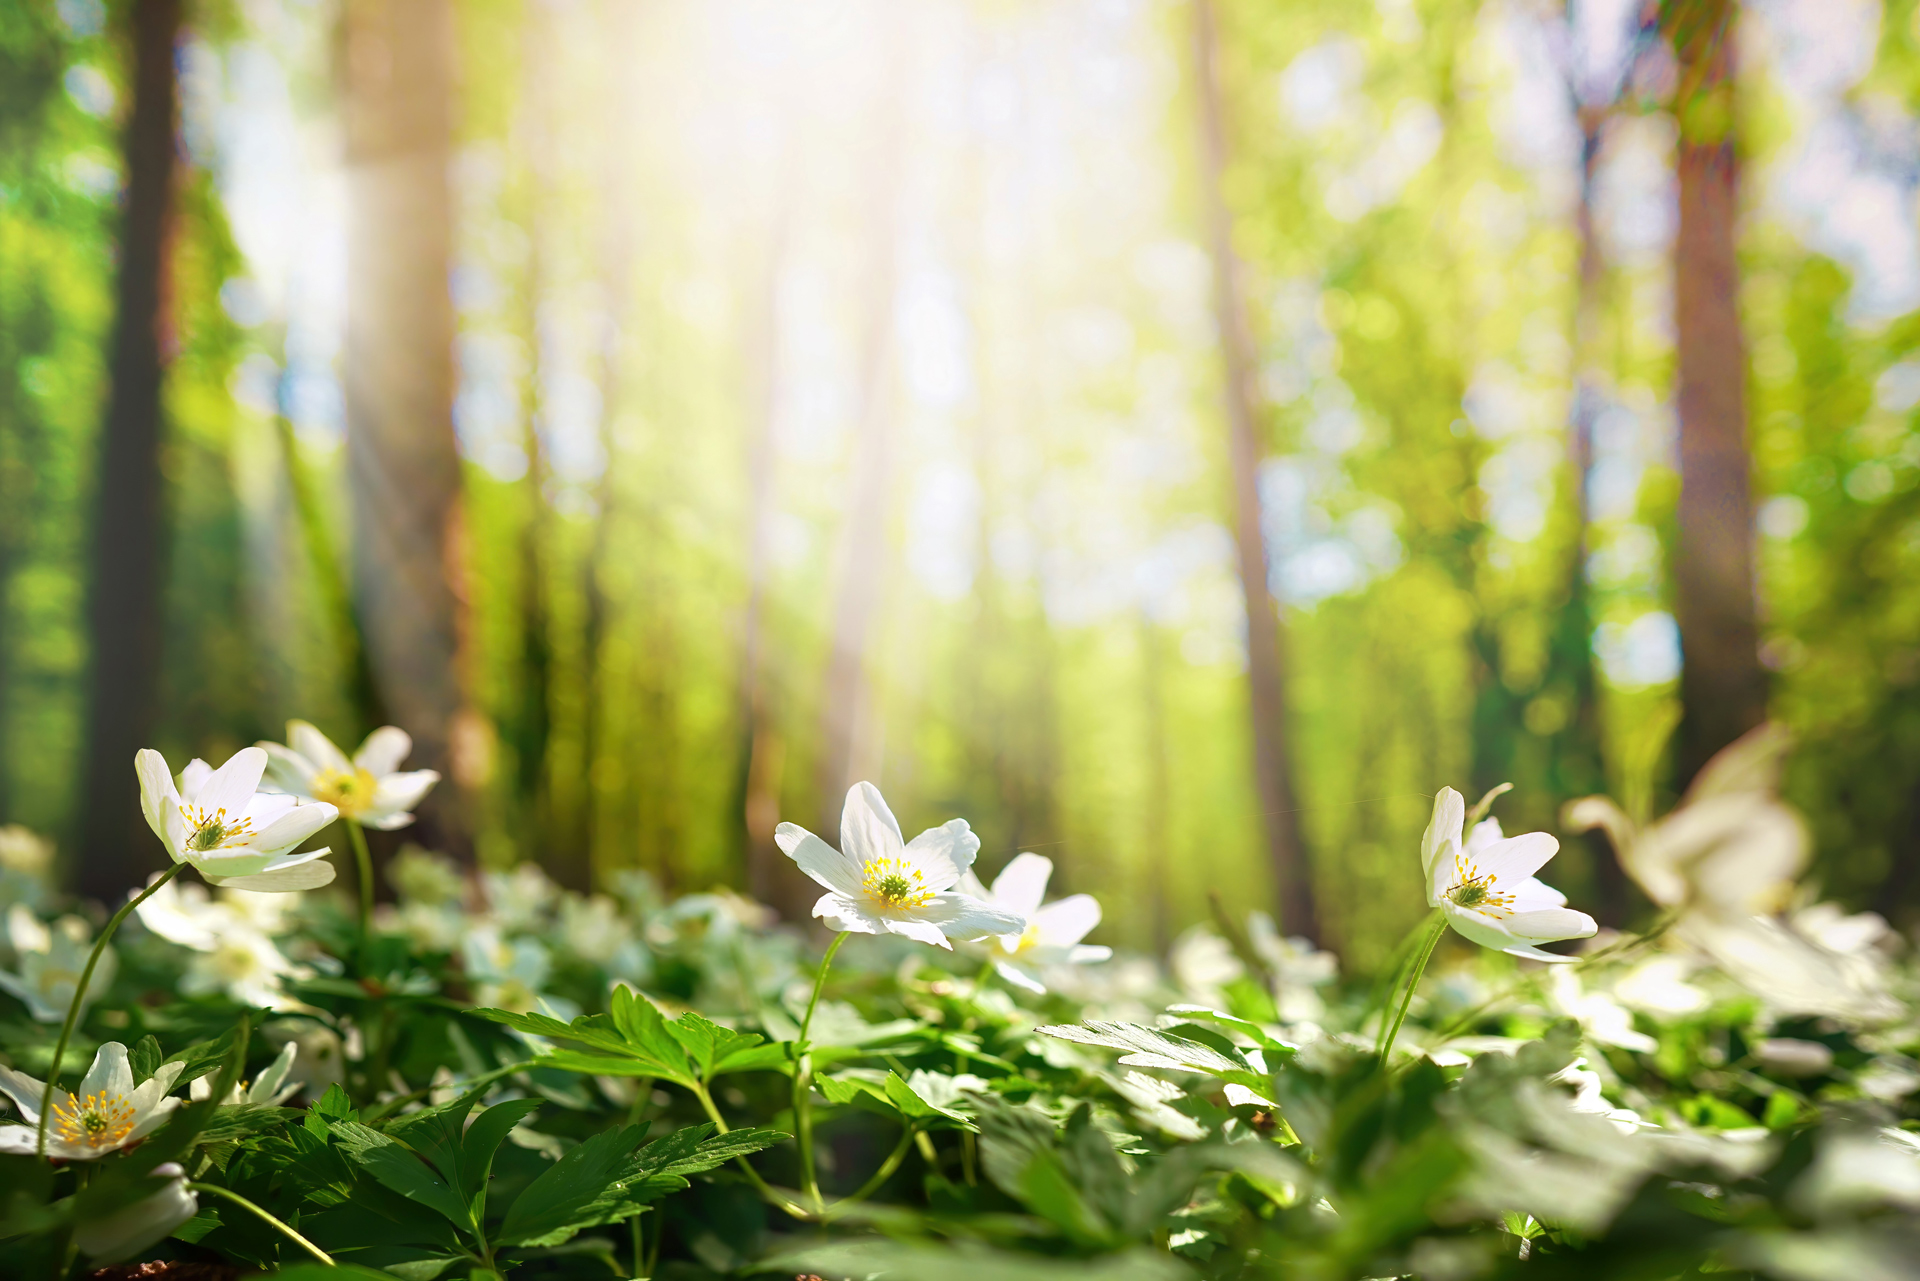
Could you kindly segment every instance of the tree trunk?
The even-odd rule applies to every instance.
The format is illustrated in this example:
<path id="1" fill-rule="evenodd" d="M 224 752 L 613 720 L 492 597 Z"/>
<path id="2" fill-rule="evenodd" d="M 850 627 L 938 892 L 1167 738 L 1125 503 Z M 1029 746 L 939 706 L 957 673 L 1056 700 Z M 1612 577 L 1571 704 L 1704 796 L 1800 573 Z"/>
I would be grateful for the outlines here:
<path id="1" fill-rule="evenodd" d="M 453 17 L 449 0 L 349 0 L 345 6 L 345 105 L 350 188 L 348 309 L 345 357 L 349 478 L 353 502 L 355 599 L 383 704 L 415 741 L 411 764 L 440 770 L 445 778 L 421 809 L 417 838 L 462 859 L 472 855 L 462 794 L 483 768 L 483 730 L 465 702 L 461 667 L 466 622 L 460 461 L 452 428 L 454 318 L 449 288 L 452 199 L 448 174 L 451 134 Z"/>
<path id="2" fill-rule="evenodd" d="M 109 401 L 98 458 L 88 617 L 91 647 L 86 769 L 77 887 L 102 901 L 114 901 L 162 861 L 143 820 L 131 764 L 137 751 L 149 743 L 162 661 L 162 603 L 166 524 L 162 467 L 162 379 L 169 354 L 167 257 L 173 214 L 177 102 L 175 48 L 182 22 L 182 0 L 136 0 L 130 7 L 133 103 L 123 142 L 128 183 L 121 234 Z"/>
<path id="3" fill-rule="evenodd" d="M 1683 654 L 1678 780 L 1684 784 L 1711 755 L 1765 719 L 1768 682 L 1758 660 L 1750 483 L 1744 400 L 1745 359 L 1738 307 L 1739 276 L 1736 255 L 1737 173 L 1733 64 L 1736 5 L 1732 0 L 1698 0 L 1672 6 L 1667 26 L 1681 65 L 1675 107 L 1680 129 L 1678 148 L 1679 223 L 1674 253 L 1681 480 L 1674 587 Z"/>
<path id="4" fill-rule="evenodd" d="M 1313 938 L 1318 934 L 1311 876 L 1305 860 L 1291 785 L 1281 632 L 1276 603 L 1271 596 L 1258 489 L 1256 361 L 1241 288 L 1241 266 L 1232 243 L 1232 221 L 1222 189 L 1227 147 L 1212 0 L 1195 0 L 1195 60 L 1203 136 L 1204 207 L 1213 264 L 1216 322 L 1224 358 L 1236 560 L 1246 605 L 1250 707 L 1254 746 L 1254 772 L 1279 923 L 1285 933 Z"/>
<path id="5" fill-rule="evenodd" d="M 851 490 L 841 537 L 840 573 L 822 696 L 817 777 L 820 811 L 818 832 L 831 843 L 837 842 L 845 791 L 876 763 L 862 758 L 859 732 L 871 713 L 872 684 L 868 667 L 873 622 L 880 605 L 888 557 L 892 431 L 892 341 L 898 229 L 895 202 L 904 131 L 900 95 L 907 84 L 904 16 L 894 13 L 888 39 L 890 72 L 883 93 L 867 205 L 872 221 L 861 362 L 861 396 L 854 434 Z"/>
<path id="6" fill-rule="evenodd" d="M 1576 94 L 1574 104 L 1581 131 L 1580 178 L 1576 225 L 1580 251 L 1573 324 L 1576 377 L 1571 413 L 1569 449 L 1578 525 L 1566 568 L 1566 594 L 1554 636 L 1550 664 L 1565 686 L 1570 709 L 1551 745 L 1553 792 L 1562 801 L 1601 791 L 1605 786 L 1599 694 L 1592 652 L 1593 616 L 1587 570 L 1590 547 L 1590 483 L 1593 461 L 1593 432 L 1605 398 L 1598 373 L 1605 267 L 1595 221 L 1595 183 L 1610 108 L 1581 104 Z M 1584 837 L 1594 873 L 1596 915 L 1607 925 L 1624 927 L 1629 885 L 1611 845 L 1595 832 Z"/>

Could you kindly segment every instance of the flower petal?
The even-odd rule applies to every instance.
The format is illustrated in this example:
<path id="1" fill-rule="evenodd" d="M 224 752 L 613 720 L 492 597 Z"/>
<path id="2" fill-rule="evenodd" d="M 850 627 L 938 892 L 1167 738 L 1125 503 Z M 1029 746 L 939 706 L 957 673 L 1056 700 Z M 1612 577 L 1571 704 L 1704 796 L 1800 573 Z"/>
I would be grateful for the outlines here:
<path id="1" fill-rule="evenodd" d="M 255 745 L 268 754 L 268 762 L 261 786 L 264 791 L 281 793 L 311 799 L 316 766 L 303 755 L 282 744 L 261 740 Z"/>
<path id="2" fill-rule="evenodd" d="M 4 1092 L 13 1101 L 23 1118 L 32 1125 L 37 1126 L 40 1113 L 40 1102 L 46 1087 L 44 1082 L 10 1067 L 0 1066 L 0 1092 Z M 56 1092 L 56 1102 L 61 1092 Z"/>
<path id="3" fill-rule="evenodd" d="M 268 760 L 267 753 L 256 747 L 247 747 L 239 750 L 198 787 L 193 803 L 206 812 L 225 810 L 228 815 L 236 818 L 243 813 L 258 787 Z"/>
<path id="4" fill-rule="evenodd" d="M 1498 818 L 1490 817 L 1475 825 L 1466 838 L 1464 847 L 1470 855 L 1476 855 L 1493 844 L 1506 838 Z"/>
<path id="5" fill-rule="evenodd" d="M 791 823 L 782 823 L 777 826 L 775 834 L 776 843 L 799 867 L 803 872 L 825 888 L 841 895 L 858 896 L 862 891 L 862 875 L 858 864 L 807 830 Z"/>
<path id="6" fill-rule="evenodd" d="M 31 1125 L 9 1124 L 0 1125 L 0 1154 L 33 1156 L 37 1150 L 37 1131 L 38 1113 L 31 1118 Z M 58 1142 L 50 1132 L 48 1140 L 48 1156 L 65 1155 L 55 1151 Z"/>
<path id="7" fill-rule="evenodd" d="M 883 918 L 882 923 L 888 932 L 904 936 L 929 945 L 951 950 L 947 937 L 938 926 L 924 920 L 900 918 Z"/>
<path id="8" fill-rule="evenodd" d="M 1019 934 L 1025 931 L 1026 921 L 1023 917 L 997 909 L 988 903 L 959 893 L 945 892 L 935 894 L 924 907 L 913 909 L 911 918 L 937 926 L 948 937 L 972 941 L 992 935 Z"/>
<path id="9" fill-rule="evenodd" d="M 1564 964 L 1578 961 L 1580 957 L 1550 953 L 1527 944 L 1515 944 L 1499 950 L 1511 955 L 1547 962 Z"/>
<path id="10" fill-rule="evenodd" d="M 213 772 L 212 767 L 204 760 L 196 757 L 189 761 L 180 774 L 180 794 L 183 800 L 191 802 L 197 801 L 198 795 Z"/>
<path id="11" fill-rule="evenodd" d="M 412 740 L 406 731 L 392 725 L 378 728 L 370 734 L 355 753 L 353 764 L 378 778 L 394 773 L 412 750 Z"/>
<path id="12" fill-rule="evenodd" d="M 1033 918 L 1041 904 L 1054 867 L 1051 859 L 1029 852 L 1022 852 L 1009 862 L 993 882 L 991 902 L 997 907 Z"/>
<path id="13" fill-rule="evenodd" d="M 288 793 L 257 792 L 250 799 L 243 814 L 245 818 L 252 820 L 254 831 L 263 831 L 273 823 L 300 803 L 297 797 Z"/>
<path id="14" fill-rule="evenodd" d="M 1012 985 L 1037 995 L 1045 995 L 1046 989 L 1039 979 L 1024 968 L 1003 960 L 995 960 L 994 969 L 1003 980 Z"/>
<path id="15" fill-rule="evenodd" d="M 1535 878 L 1529 878 L 1506 891 L 1514 897 L 1510 906 L 1511 910 L 1518 913 L 1565 906 L 1567 902 L 1565 894 Z"/>
<path id="16" fill-rule="evenodd" d="M 257 873 L 235 877 L 209 876 L 204 866 L 199 870 L 209 881 L 220 887 L 261 892 L 292 892 L 321 888 L 335 880 L 336 870 L 330 862 L 318 861 L 318 856 L 331 852 L 324 849 L 312 852 L 317 861 L 305 861 L 289 866 L 281 866 Z"/>
<path id="17" fill-rule="evenodd" d="M 321 801 L 297 805 L 274 821 L 248 843 L 251 848 L 261 853 L 276 854 L 296 846 L 334 821 L 339 811 L 332 805 Z"/>
<path id="18" fill-rule="evenodd" d="M 822 920 L 827 927 L 838 932 L 877 934 L 887 931 L 888 923 L 866 911 L 855 899 L 842 894 L 830 893 L 818 899 L 812 911 L 813 916 Z"/>
<path id="19" fill-rule="evenodd" d="M 1502 951 L 1520 942 L 1505 929 L 1503 921 L 1469 909 L 1461 908 L 1444 899 L 1441 905 L 1449 925 L 1463 937 L 1482 946 Z"/>
<path id="20" fill-rule="evenodd" d="M 289 720 L 287 727 L 287 745 L 312 762 L 317 769 L 347 773 L 352 771 L 352 764 L 336 745 L 312 724 L 301 720 Z"/>
<path id="21" fill-rule="evenodd" d="M 134 1085 L 126 1047 L 119 1042 L 106 1042 L 99 1047 L 94 1060 L 80 1085 L 79 1093 L 83 1096 L 99 1093 L 106 1093 L 125 1097 L 133 1095 Z"/>
<path id="22" fill-rule="evenodd" d="M 1556 838 L 1545 832 L 1532 832 L 1499 841 L 1473 854 L 1472 863 L 1481 872 L 1489 875 L 1503 888 L 1529 879 L 1557 853 L 1559 844 Z"/>
<path id="23" fill-rule="evenodd" d="M 1465 805 L 1461 794 L 1450 787 L 1442 787 L 1436 796 L 1431 818 L 1422 838 L 1421 852 L 1423 869 L 1431 875 L 1436 862 L 1449 840 L 1457 842 L 1460 838 L 1465 815 Z"/>
<path id="24" fill-rule="evenodd" d="M 1068 947 L 1078 944 L 1100 923 L 1102 916 L 1100 905 L 1090 894 L 1074 894 L 1030 913 L 1032 923 L 1038 927 L 1038 942 L 1043 946 Z M 1005 906 L 997 901 L 995 906 Z"/>
<path id="25" fill-rule="evenodd" d="M 842 814 L 842 851 L 860 866 L 879 858 L 898 854 L 905 843 L 898 824 L 877 788 L 869 782 L 860 781 L 849 790 Z"/>
<path id="26" fill-rule="evenodd" d="M 928 888 L 943 891 L 950 889 L 971 866 L 977 854 L 980 844 L 978 836 L 972 832 L 965 820 L 956 818 L 937 828 L 924 831 L 905 847 L 904 855 L 923 872 Z"/>
<path id="27" fill-rule="evenodd" d="M 137 1119 L 122 1146 L 127 1146 L 157 1129 L 169 1119 L 173 1111 L 186 1101 L 178 1098 L 161 1098 L 154 1103 L 153 1108 Z"/>
<path id="28" fill-rule="evenodd" d="M 1088 945 L 1080 944 L 1069 949 L 1067 960 L 1074 964 L 1100 963 L 1112 958 L 1112 948 L 1102 945 Z"/>
<path id="29" fill-rule="evenodd" d="M 1555 907 L 1529 911 L 1517 912 L 1505 918 L 1503 923 L 1509 933 L 1516 938 L 1529 942 L 1542 942 L 1591 937 L 1597 932 L 1597 924 L 1591 916 L 1569 908 Z"/>
<path id="30" fill-rule="evenodd" d="M 148 825 L 164 843 L 167 839 L 162 816 L 167 809 L 177 810 L 179 797 L 170 771 L 162 755 L 152 749 L 141 749 L 136 755 L 135 763 L 141 794 L 142 809 Z"/>
<path id="31" fill-rule="evenodd" d="M 382 830 L 393 830 L 413 822 L 412 811 L 440 779 L 439 772 L 431 770 L 419 770 L 379 776 L 369 810 L 359 819 L 364 825 Z"/>
<path id="32" fill-rule="evenodd" d="M 1458 883 L 1457 842 L 1448 839 L 1427 868 L 1429 906 L 1440 906 L 1448 892 Z"/>

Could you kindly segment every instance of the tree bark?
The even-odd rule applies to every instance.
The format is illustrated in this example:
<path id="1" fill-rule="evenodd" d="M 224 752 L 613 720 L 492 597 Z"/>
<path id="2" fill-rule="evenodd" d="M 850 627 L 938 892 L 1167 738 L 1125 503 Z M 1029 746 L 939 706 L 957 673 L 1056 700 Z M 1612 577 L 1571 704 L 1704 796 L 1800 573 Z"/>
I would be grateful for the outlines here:
<path id="1" fill-rule="evenodd" d="M 1256 363 L 1241 284 L 1242 268 L 1232 242 L 1232 221 L 1221 186 L 1227 163 L 1225 111 L 1219 77 L 1216 27 L 1212 0 L 1195 0 L 1195 70 L 1201 110 L 1205 218 L 1213 263 L 1216 322 L 1224 359 L 1236 562 L 1246 604 L 1249 693 L 1254 749 L 1254 773 L 1278 918 L 1284 933 L 1312 938 L 1318 935 L 1311 874 L 1305 860 L 1291 785 L 1281 628 L 1276 604 L 1269 589 L 1269 569 L 1261 525 L 1258 466 Z"/>
<path id="2" fill-rule="evenodd" d="M 888 37 L 890 75 L 882 92 L 867 204 L 872 220 L 861 361 L 861 393 L 854 438 L 850 496 L 841 537 L 840 572 L 822 697 L 817 776 L 820 811 L 818 832 L 831 843 L 837 841 L 844 795 L 863 770 L 878 764 L 861 758 L 859 732 L 871 715 L 872 686 L 868 668 L 873 623 L 880 606 L 888 557 L 892 437 L 892 341 L 898 229 L 895 201 L 904 130 L 900 94 L 906 84 L 905 17 L 895 13 Z"/>
<path id="3" fill-rule="evenodd" d="M 466 617 L 460 461 L 452 428 L 454 316 L 449 288 L 452 204 L 448 172 L 451 139 L 453 14 L 449 0 L 349 0 L 345 6 L 345 107 L 350 189 L 348 308 L 345 356 L 349 474 L 354 516 L 353 570 L 356 603 L 383 704 L 414 740 L 413 765 L 441 770 L 444 780 L 421 809 L 417 838 L 462 859 L 472 854 L 461 795 L 484 769 L 484 731 L 464 700 L 462 663 Z"/>
<path id="4" fill-rule="evenodd" d="M 109 402 L 99 448 L 88 613 L 91 650 L 84 798 L 77 888 L 104 901 L 114 901 L 161 860 L 143 821 L 132 766 L 135 753 L 149 743 L 161 670 L 163 585 L 166 548 L 165 484 L 161 468 L 163 380 L 171 343 L 168 327 L 168 250 L 172 225 L 176 156 L 177 84 L 174 53 L 182 22 L 182 0 L 136 0 L 129 8 L 134 99 L 123 142 L 128 179 L 120 240 Z"/>
<path id="5" fill-rule="evenodd" d="M 1681 67 L 1677 92 L 1679 219 L 1674 254 L 1681 481 L 1674 587 L 1683 654 L 1677 782 L 1689 780 L 1712 754 L 1761 722 L 1766 714 L 1767 682 L 1758 658 L 1749 457 L 1744 400 L 1745 358 L 1738 306 L 1739 271 L 1736 257 L 1737 171 L 1734 89 L 1735 0 L 1694 0 L 1669 6 L 1668 29 Z"/>

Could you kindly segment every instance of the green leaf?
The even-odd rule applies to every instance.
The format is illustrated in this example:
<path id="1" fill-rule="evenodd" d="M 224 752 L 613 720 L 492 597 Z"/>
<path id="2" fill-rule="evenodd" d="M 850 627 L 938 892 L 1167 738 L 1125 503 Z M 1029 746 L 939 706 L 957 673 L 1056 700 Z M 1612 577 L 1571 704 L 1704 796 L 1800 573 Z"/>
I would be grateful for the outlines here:
<path id="1" fill-rule="evenodd" d="M 473 1222 L 480 1223 L 484 1218 L 484 1201 L 482 1196 L 489 1180 L 495 1155 L 500 1145 L 517 1125 L 541 1106 L 543 1101 L 536 1098 L 504 1102 L 487 1109 L 478 1115 L 467 1129 L 461 1148 L 459 1190 L 472 1205 Z"/>
<path id="2" fill-rule="evenodd" d="M 1088 1260 L 1073 1260 L 994 1250 L 964 1241 L 918 1244 L 879 1239 L 807 1244 L 764 1261 L 762 1266 L 788 1273 L 812 1273 L 829 1276 L 891 1276 L 923 1281 L 1084 1281 L 1193 1281 L 1193 1270 L 1168 1256 L 1145 1248 Z"/>
<path id="3" fill-rule="evenodd" d="M 713 1078 L 719 1063 L 734 1054 L 750 1050 L 760 1045 L 764 1038 L 757 1034 L 736 1032 L 713 1023 L 695 1012 L 689 1011 L 664 1026 L 667 1031 L 682 1048 L 703 1083 Z M 643 997 L 634 1000 L 644 1001 Z"/>
<path id="4" fill-rule="evenodd" d="M 469 1207 L 455 1189 L 417 1154 L 393 1138 L 355 1122 L 337 1121 L 331 1127 L 334 1138 L 352 1159 L 385 1187 L 438 1212 L 463 1229 L 472 1229 Z"/>
<path id="5" fill-rule="evenodd" d="M 143 1083 L 151 1077 L 165 1059 L 158 1039 L 150 1034 L 143 1037 L 129 1050 L 128 1060 L 135 1084 Z"/>
<path id="6" fill-rule="evenodd" d="M 622 985 L 614 988 L 609 1000 L 610 1014 L 583 1016 L 567 1024 L 545 1014 L 521 1014 L 495 1009 L 480 1009 L 472 1012 L 526 1033 L 562 1043 L 562 1048 L 540 1058 L 539 1065 L 573 1071 L 630 1076 L 651 1076 L 691 1088 L 701 1080 L 688 1060 L 687 1050 L 669 1029 L 665 1019 L 651 1002 Z"/>
<path id="7" fill-rule="evenodd" d="M 726 1052 L 713 1067 L 711 1075 L 716 1076 L 736 1072 L 778 1070 L 788 1067 L 790 1060 L 790 1045 L 784 1041 L 738 1047 Z"/>
<path id="8" fill-rule="evenodd" d="M 638 1155 L 636 1166 L 645 1172 L 679 1175 L 707 1172 L 728 1161 L 758 1152 L 790 1138 L 789 1134 L 769 1128 L 733 1131 L 725 1135 L 706 1137 L 712 1126 L 703 1124 L 681 1129 L 674 1134 L 649 1144 Z"/>
<path id="9" fill-rule="evenodd" d="M 1258 1023 L 1203 1006 L 1187 1004 L 1168 1006 L 1168 1013 L 1182 1016 L 1188 1020 L 1212 1022 L 1240 1033 L 1254 1040 L 1266 1054 L 1292 1055 L 1297 1052 L 1298 1046 L 1275 1037 Z"/>
<path id="10" fill-rule="evenodd" d="M 331 1267 L 315 1263 L 309 1263 L 282 1268 L 275 1272 L 276 1281 L 392 1281 L 390 1274 L 350 1264 L 341 1263 Z"/>
<path id="11" fill-rule="evenodd" d="M 357 1111 L 352 1105 L 348 1095 L 339 1083 L 331 1083 L 326 1092 L 313 1103 L 310 1110 L 312 1114 L 328 1120 L 358 1120 Z"/>
<path id="12" fill-rule="evenodd" d="M 1201 1043 L 1135 1024 L 1094 1021 L 1084 1025 L 1055 1025 L 1038 1028 L 1041 1033 L 1071 1042 L 1127 1051 L 1118 1061 L 1123 1065 L 1186 1071 L 1228 1078 L 1239 1076 L 1249 1077 L 1263 1087 L 1266 1081 L 1237 1053 L 1229 1055 Z"/>
<path id="13" fill-rule="evenodd" d="M 509 1207 L 495 1245 L 541 1246 L 558 1244 L 582 1229 L 601 1221 L 595 1211 L 596 1200 L 617 1202 L 624 1189 L 619 1181 L 628 1159 L 645 1133 L 641 1127 L 629 1126 L 596 1134 L 576 1146 L 527 1186 Z"/>
<path id="14" fill-rule="evenodd" d="M 301 1110 L 260 1104 L 236 1104 L 221 1106 L 199 1135 L 201 1143 L 209 1143 L 236 1140 L 274 1127 L 302 1115 Z"/>

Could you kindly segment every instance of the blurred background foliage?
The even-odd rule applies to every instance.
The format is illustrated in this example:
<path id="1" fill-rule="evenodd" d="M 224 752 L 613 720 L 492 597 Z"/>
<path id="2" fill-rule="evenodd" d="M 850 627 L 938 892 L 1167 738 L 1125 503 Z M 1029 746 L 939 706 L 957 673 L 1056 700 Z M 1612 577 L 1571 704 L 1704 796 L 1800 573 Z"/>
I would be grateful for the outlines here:
<path id="1" fill-rule="evenodd" d="M 301 715 L 343 742 L 396 718 L 456 785 L 422 838 L 495 867 L 533 858 L 574 886 L 637 865 L 682 891 L 724 883 L 805 910 L 769 840 L 777 818 L 821 829 L 852 778 L 879 783 L 910 830 L 964 814 L 992 871 L 1021 848 L 1052 856 L 1062 888 L 1100 894 L 1108 941 L 1158 946 L 1210 908 L 1273 904 L 1272 825 L 1256 778 L 1228 404 L 1252 408 L 1260 543 L 1280 617 L 1286 770 L 1324 942 L 1370 970 L 1424 909 L 1409 865 L 1436 786 L 1513 783 L 1508 828 L 1557 830 L 1561 802 L 1601 789 L 1657 810 L 1685 781 L 1668 739 L 1681 717 L 1675 385 L 1676 96 L 1687 90 L 1655 6 L 1522 0 L 1053 0 L 422 0 L 411 28 L 373 0 L 204 0 L 174 9 L 175 151 L 160 310 L 160 656 L 150 707 L 127 709 L 168 759 L 220 758 Z M 1737 55 L 1738 262 L 1760 634 L 1771 711 L 1799 735 L 1788 790 L 1814 823 L 1827 890 L 1907 920 L 1920 905 L 1920 123 L 1920 11 L 1911 0 L 1770 0 L 1724 11 Z M 90 657 L 112 611 L 88 607 L 122 218 L 144 0 L 23 0 L 0 11 L 0 815 L 55 834 L 85 883 L 87 812 L 106 803 L 87 770 Z M 368 197 L 388 158 L 369 126 L 401 83 L 423 175 L 442 184 L 450 331 L 377 329 L 414 299 L 353 266 L 413 224 Z M 427 565 L 451 648 L 414 657 L 457 678 L 453 701 L 426 704 L 367 583 Z M 408 526 L 428 472 L 373 474 L 350 442 L 369 405 L 390 444 L 459 453 L 449 516 Z M 1559 877 L 1576 902 L 1620 924 L 1637 913 L 1604 845 L 1571 838 Z M 1251 363 L 1235 368 L 1206 218 L 1218 191 Z M 381 389 L 445 365 L 444 395 L 383 407 Z M 413 541 L 368 557 L 367 519 L 394 513 Z M 1202 124 L 1212 95 L 1225 149 L 1210 159 Z M 356 385 L 359 351 L 398 368 Z M 131 871 L 160 857 L 128 834 Z"/>

